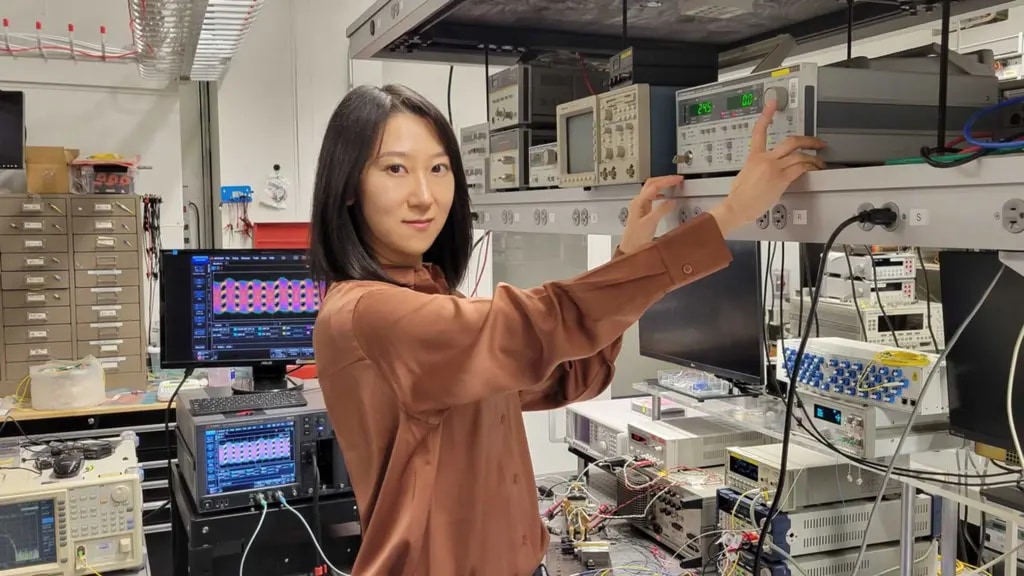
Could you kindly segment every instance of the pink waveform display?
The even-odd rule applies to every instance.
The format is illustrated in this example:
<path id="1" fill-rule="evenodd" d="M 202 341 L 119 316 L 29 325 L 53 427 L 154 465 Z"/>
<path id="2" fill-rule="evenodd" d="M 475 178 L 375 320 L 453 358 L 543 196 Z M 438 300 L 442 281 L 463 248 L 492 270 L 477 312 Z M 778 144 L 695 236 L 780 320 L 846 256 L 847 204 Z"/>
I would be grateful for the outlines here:
<path id="1" fill-rule="evenodd" d="M 239 281 L 230 278 L 214 284 L 212 292 L 214 313 L 253 314 L 288 312 L 293 313 L 305 313 L 318 311 L 320 302 L 320 293 L 312 279 L 292 280 L 280 278 L 272 282 L 257 280 Z"/>
<path id="2" fill-rule="evenodd" d="M 286 438 L 264 438 L 254 440 L 226 443 L 218 447 L 218 457 L 220 465 L 228 465 L 291 458 L 292 452 L 290 440 Z"/>

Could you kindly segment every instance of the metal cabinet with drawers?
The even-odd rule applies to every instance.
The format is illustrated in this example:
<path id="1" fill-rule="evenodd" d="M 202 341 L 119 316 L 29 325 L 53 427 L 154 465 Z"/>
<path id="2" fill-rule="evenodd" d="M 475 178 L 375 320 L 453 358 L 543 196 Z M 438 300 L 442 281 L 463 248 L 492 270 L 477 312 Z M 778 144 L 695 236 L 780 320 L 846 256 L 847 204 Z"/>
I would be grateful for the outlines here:
<path id="1" fill-rule="evenodd" d="M 0 312 L 4 326 L 0 351 L 0 379 L 10 386 L 27 377 L 30 366 L 54 359 L 76 359 L 91 355 L 98 357 L 106 372 L 108 388 L 141 387 L 146 384 L 144 315 L 142 309 L 144 244 L 139 196 L 104 195 L 11 195 L 0 197 Z"/>

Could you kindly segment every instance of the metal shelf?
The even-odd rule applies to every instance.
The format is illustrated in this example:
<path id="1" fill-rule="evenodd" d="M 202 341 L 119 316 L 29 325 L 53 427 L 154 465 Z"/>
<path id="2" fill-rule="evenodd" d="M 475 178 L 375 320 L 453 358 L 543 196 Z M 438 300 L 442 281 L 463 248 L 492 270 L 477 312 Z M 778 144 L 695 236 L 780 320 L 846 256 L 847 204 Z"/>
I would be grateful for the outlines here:
<path id="1" fill-rule="evenodd" d="M 987 157 L 958 168 L 939 169 L 924 165 L 904 165 L 827 170 L 806 175 L 783 196 L 776 208 L 786 216 L 775 223 L 771 218 L 735 231 L 729 238 L 737 240 L 824 242 L 836 226 L 867 202 L 877 207 L 891 201 L 898 208 L 902 218 L 893 232 L 876 227 L 868 232 L 854 225 L 839 236 L 838 243 L 902 245 L 943 248 L 1024 250 L 1024 233 L 1012 233 L 1003 228 L 1003 204 L 1012 199 L 1024 200 L 1024 156 Z M 639 184 L 582 189 L 558 189 L 484 194 L 473 197 L 477 229 L 524 233 L 590 234 L 621 235 L 630 201 L 639 190 Z M 689 179 L 677 193 L 679 209 L 670 222 L 663 222 L 661 232 L 716 205 L 730 190 L 732 177 Z"/>
<path id="2" fill-rule="evenodd" d="M 523 54 L 534 55 L 552 52 L 578 52 L 597 57 L 609 56 L 622 49 L 621 0 L 378 0 L 346 29 L 351 59 L 391 59 L 483 64 L 484 45 L 488 46 L 492 65 L 514 64 Z M 629 0 L 627 18 L 629 43 L 638 48 L 645 46 L 676 49 L 713 46 L 719 54 L 722 68 L 753 59 L 749 46 L 786 33 L 800 42 L 792 56 L 837 46 L 846 41 L 847 3 L 827 0 L 754 0 L 749 10 L 714 19 L 685 13 L 685 9 L 709 5 L 701 0 L 695 0 L 688 6 L 675 0 L 641 2 Z M 909 2 L 875 2 L 860 0 L 854 6 L 854 39 L 860 40 L 940 20 L 940 10 L 931 9 L 936 0 Z M 953 18 L 1014 3 L 1007 0 L 954 0 L 951 11 Z M 912 3 L 923 7 L 915 13 L 908 9 Z"/>

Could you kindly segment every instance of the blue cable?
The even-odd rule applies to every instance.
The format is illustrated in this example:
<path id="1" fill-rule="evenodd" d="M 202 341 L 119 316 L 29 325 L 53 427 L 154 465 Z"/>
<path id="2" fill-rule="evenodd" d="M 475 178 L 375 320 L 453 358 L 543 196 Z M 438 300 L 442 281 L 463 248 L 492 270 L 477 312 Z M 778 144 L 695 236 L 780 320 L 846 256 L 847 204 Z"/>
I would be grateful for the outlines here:
<path id="1" fill-rule="evenodd" d="M 1010 106 L 1024 104 L 1024 96 L 1018 96 L 1004 101 L 989 107 L 984 108 L 977 111 L 968 119 L 963 128 L 963 137 L 966 142 L 974 146 L 990 150 L 1002 150 L 1024 148 L 1024 141 L 1000 142 L 988 142 L 975 139 L 972 135 L 974 124 L 984 116 Z"/>

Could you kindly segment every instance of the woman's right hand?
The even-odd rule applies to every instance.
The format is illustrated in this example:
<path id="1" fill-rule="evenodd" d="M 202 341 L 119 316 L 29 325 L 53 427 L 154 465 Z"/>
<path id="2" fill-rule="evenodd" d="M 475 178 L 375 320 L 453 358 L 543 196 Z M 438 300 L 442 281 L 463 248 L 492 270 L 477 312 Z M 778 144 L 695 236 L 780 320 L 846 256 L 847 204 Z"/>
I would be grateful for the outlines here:
<path id="1" fill-rule="evenodd" d="M 825 147 L 825 143 L 817 138 L 806 136 L 791 136 L 771 150 L 767 149 L 768 130 L 776 110 L 776 103 L 768 102 L 754 126 L 751 139 L 750 152 L 743 168 L 733 181 L 729 195 L 721 204 L 710 209 L 724 236 L 733 229 L 755 221 L 774 205 L 793 182 L 806 172 L 825 168 L 825 163 L 813 155 L 807 154 L 802 150 L 818 150 Z"/>

